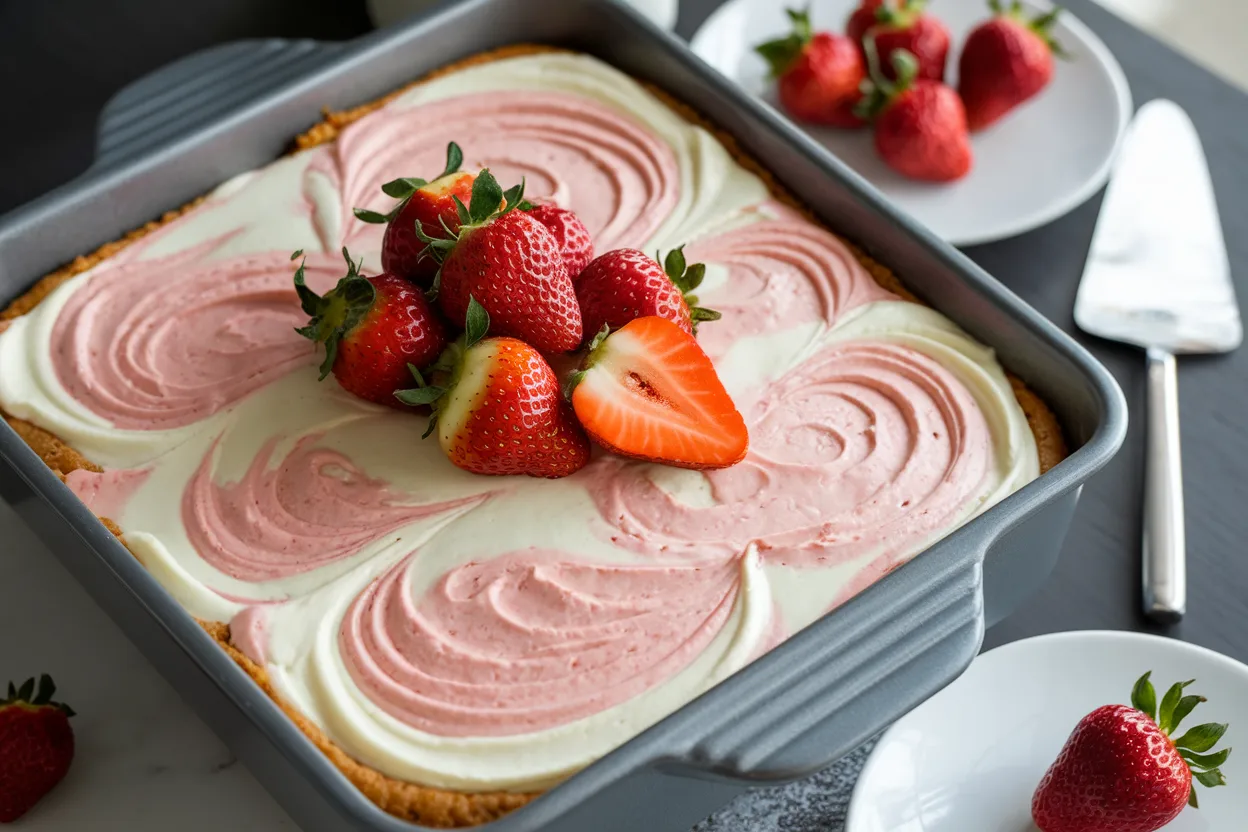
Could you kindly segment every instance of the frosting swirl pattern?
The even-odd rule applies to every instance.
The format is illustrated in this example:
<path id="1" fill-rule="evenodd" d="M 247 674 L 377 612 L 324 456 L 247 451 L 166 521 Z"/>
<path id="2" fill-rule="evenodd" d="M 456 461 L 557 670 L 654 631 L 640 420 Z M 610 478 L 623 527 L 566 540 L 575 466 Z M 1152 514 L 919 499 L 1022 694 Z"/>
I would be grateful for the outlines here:
<path id="1" fill-rule="evenodd" d="M 306 321 L 293 292 L 289 253 L 271 253 L 216 261 L 202 259 L 211 246 L 200 246 L 173 257 L 131 260 L 98 271 L 67 301 L 52 330 L 52 362 L 60 382 L 74 399 L 116 427 L 128 430 L 161 430 L 185 426 L 204 419 L 292 370 L 314 362 L 315 352 L 293 329 Z M 319 291 L 333 285 L 343 268 L 325 256 L 308 257 L 308 281 Z"/>
<path id="2" fill-rule="evenodd" d="M 591 488 L 603 519 L 613 527 L 613 541 L 643 552 L 701 555 L 714 550 L 728 557 L 754 543 L 767 561 L 809 566 L 840 563 L 867 553 L 892 558 L 911 551 L 930 535 L 951 525 L 968 510 L 967 501 L 979 491 L 993 454 L 988 426 L 972 395 L 948 370 L 922 353 L 900 345 L 881 342 L 852 342 L 831 345 L 768 388 L 748 416 L 752 449 L 743 464 L 706 474 L 713 502 L 698 507 L 678 500 L 624 460 L 606 460 L 594 470 Z"/>
<path id="3" fill-rule="evenodd" d="M 611 565 L 577 562 L 557 553 L 528 551 L 453 568 L 421 600 L 411 598 L 407 582 L 420 554 L 376 580 L 352 605 L 342 625 L 340 647 L 351 676 L 372 701 L 403 722 L 422 731 L 443 736 L 503 736 L 547 729 L 608 709 L 673 676 L 697 656 L 723 628 L 740 588 L 741 568 L 735 560 L 676 566 Z"/>
<path id="4" fill-rule="evenodd" d="M 441 170 L 446 144 L 457 140 L 464 150 L 466 171 L 488 167 L 505 184 L 526 180 L 526 196 L 550 198 L 577 213 L 593 236 L 598 251 L 640 245 L 650 237 L 672 211 L 679 198 L 679 170 L 671 148 L 635 122 L 616 111 L 578 97 L 558 92 L 527 91 L 510 94 L 502 107 L 496 94 L 469 95 L 409 108 L 386 108 L 370 115 L 343 131 L 332 153 L 313 162 L 308 174 L 326 176 L 339 187 L 343 207 L 344 241 L 349 247 L 377 248 L 381 227 L 366 225 L 349 213 L 352 206 L 389 210 L 379 186 L 395 177 L 395 170 L 434 171 Z"/>
<path id="5" fill-rule="evenodd" d="M 220 485 L 212 477 L 213 453 L 207 454 L 187 486 L 182 501 L 182 520 L 193 547 L 209 565 L 235 579 L 252 582 L 268 581 L 300 574 L 352 555 L 372 541 L 409 523 L 480 502 L 482 498 L 468 498 L 424 505 L 403 504 L 404 495 L 391 491 L 386 482 L 366 476 L 343 454 L 316 445 L 318 435 L 304 436 L 275 468 L 268 467 L 278 441 L 267 442 L 238 482 Z"/>

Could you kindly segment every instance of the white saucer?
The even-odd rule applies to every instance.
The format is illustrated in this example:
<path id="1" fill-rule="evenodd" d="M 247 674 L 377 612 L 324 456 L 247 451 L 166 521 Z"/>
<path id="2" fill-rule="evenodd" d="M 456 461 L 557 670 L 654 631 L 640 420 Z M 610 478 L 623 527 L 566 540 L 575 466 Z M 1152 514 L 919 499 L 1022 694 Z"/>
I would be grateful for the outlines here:
<path id="1" fill-rule="evenodd" d="M 1069 12 L 1064 12 L 1054 33 L 1074 59 L 1059 62 L 1053 83 L 1037 97 L 973 139 L 975 167 L 969 176 L 957 183 L 941 185 L 912 182 L 891 171 L 874 153 L 869 130 L 847 131 L 803 125 L 810 134 L 875 185 L 903 209 L 954 245 L 973 245 L 1014 236 L 1061 217 L 1091 197 L 1106 181 L 1117 147 L 1133 112 L 1130 90 L 1122 70 L 1104 44 Z M 752 51 L 757 43 L 788 33 L 789 25 L 783 8 L 806 5 L 798 0 L 730 0 L 710 16 L 692 40 L 692 49 L 703 59 L 751 93 L 775 105 L 774 84 L 768 77 L 765 62 Z M 954 83 L 962 39 L 989 14 L 984 0 L 933 0 L 928 9 L 944 21 L 954 36 L 946 81 Z M 857 0 L 811 0 L 811 14 L 816 28 L 840 31 Z"/>
<path id="2" fill-rule="evenodd" d="M 1238 741 L 1248 735 L 1248 666 L 1209 650 L 1169 639 L 1133 633 L 1098 631 L 1055 634 L 1014 642 L 981 655 L 961 678 L 900 720 L 884 734 L 866 764 L 854 792 L 844 832 L 1034 832 L 1029 805 L 1034 789 L 1080 718 L 1103 704 L 1129 703 L 1133 682 L 1150 668 L 1159 699 L 1174 681 L 1197 680 L 1186 693 L 1208 697 L 1183 723 L 1184 728 L 1208 722 L 1228 722 L 1231 726 L 1218 748 L 1241 745 L 1222 768 L 1229 785 L 1199 791 L 1201 810 L 1187 809 L 1165 829 L 1169 832 L 1238 832 L 1248 825 L 1248 746 Z"/>

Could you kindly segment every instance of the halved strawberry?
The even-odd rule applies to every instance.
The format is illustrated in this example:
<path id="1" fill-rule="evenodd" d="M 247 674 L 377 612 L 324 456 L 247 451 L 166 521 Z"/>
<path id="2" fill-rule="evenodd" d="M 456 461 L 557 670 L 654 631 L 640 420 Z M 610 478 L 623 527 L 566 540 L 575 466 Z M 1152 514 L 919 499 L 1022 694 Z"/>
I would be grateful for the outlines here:
<path id="1" fill-rule="evenodd" d="M 574 376 L 571 399 L 575 414 L 591 438 L 610 451 L 623 456 L 687 468 L 708 469 L 729 467 L 743 460 L 748 448 L 748 432 L 743 419 L 723 386 L 711 362 L 691 334 L 667 319 L 654 316 L 635 319 L 615 332 L 594 339 L 584 370 Z"/>
<path id="2" fill-rule="evenodd" d="M 543 225 L 522 210 L 524 183 L 504 192 L 488 169 L 480 171 L 474 183 L 469 207 L 457 198 L 456 203 L 460 224 L 458 231 L 437 237 L 420 234 L 442 265 L 433 289 L 444 315 L 454 324 L 462 326 L 472 297 L 489 312 L 495 334 L 514 337 L 550 354 L 577 349 L 582 339 L 581 311 L 557 241 Z"/>
<path id="3" fill-rule="evenodd" d="M 425 235 L 440 235 L 446 230 L 457 231 L 459 223 L 455 200 L 468 201 L 475 178 L 473 174 L 459 171 L 463 158 L 462 150 L 452 141 L 447 147 L 447 159 L 444 171 L 432 181 L 416 178 L 401 178 L 385 183 L 381 188 L 386 195 L 401 200 L 386 214 L 359 208 L 354 209 L 355 216 L 364 222 L 387 225 L 382 244 L 381 261 L 383 270 L 411 281 L 423 289 L 428 289 L 436 276 L 439 263 L 428 252 L 416 232 L 418 225 Z"/>
<path id="4" fill-rule="evenodd" d="M 589 462 L 590 444 L 560 390 L 557 376 L 539 352 L 532 347 L 512 337 L 483 338 L 489 326 L 489 315 L 481 305 L 470 297 L 465 334 L 452 345 L 434 370 L 435 385 L 428 385 L 416 367 L 410 368 L 418 386 L 395 394 L 405 405 L 433 404 L 435 417 L 429 428 L 438 432 L 438 442 L 454 465 L 470 472 L 488 475 L 520 475 L 548 478 L 567 477 Z"/>
<path id="5" fill-rule="evenodd" d="M 380 404 L 395 405 L 394 391 L 408 383 L 408 364 L 423 367 L 435 362 L 447 345 L 448 337 L 443 324 L 424 295 L 407 281 L 388 273 L 367 277 L 360 275 L 358 266 L 344 247 L 343 252 L 349 272 L 322 298 L 305 285 L 303 262 L 295 272 L 294 283 L 304 312 L 311 317 L 308 325 L 297 330 L 299 334 L 326 347 L 326 355 L 320 367 L 321 380 L 333 373 L 342 387 L 357 396 Z M 303 254 L 297 250 L 291 260 Z"/>
<path id="6" fill-rule="evenodd" d="M 576 283 L 576 293 L 581 309 L 584 333 L 591 337 L 605 326 L 618 329 L 636 318 L 654 316 L 666 318 L 692 334 L 699 322 L 720 319 L 720 313 L 697 306 L 697 298 L 691 293 L 700 286 L 705 274 L 705 265 L 698 263 L 687 266 L 682 246 L 668 253 L 662 265 L 638 249 L 621 249 L 605 253 L 594 260 L 584 269 Z"/>
<path id="7" fill-rule="evenodd" d="M 527 213 L 549 230 L 559 246 L 565 266 L 574 284 L 583 270 L 593 258 L 593 245 L 590 233 L 578 216 L 573 212 L 548 202 L 542 202 L 526 208 Z"/>

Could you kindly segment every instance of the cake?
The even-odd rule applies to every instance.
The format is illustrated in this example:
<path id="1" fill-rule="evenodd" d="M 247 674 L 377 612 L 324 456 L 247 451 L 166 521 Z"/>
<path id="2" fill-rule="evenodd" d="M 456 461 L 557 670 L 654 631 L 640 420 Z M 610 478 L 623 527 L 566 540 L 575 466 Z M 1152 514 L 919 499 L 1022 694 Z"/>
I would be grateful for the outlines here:
<path id="1" fill-rule="evenodd" d="M 723 135 L 678 102 L 589 56 L 541 47 L 516 47 L 468 59 L 355 111 L 333 114 L 298 140 L 298 152 L 227 182 L 201 200 L 47 277 L 5 311 L 0 343 L 0 404 L 9 422 L 163 585 L 367 796 L 388 812 L 432 827 L 467 827 L 510 812 L 664 717 L 1034 478 L 1066 454 L 1049 408 L 957 326 L 910 295 L 889 271 L 821 226 Z M 724 314 L 697 335 L 750 429 L 750 455 L 720 472 L 685 470 L 598 454 L 584 470 L 560 480 L 481 477 L 454 468 L 411 414 L 357 400 L 315 372 L 320 356 L 294 330 L 305 322 L 292 287 L 291 251 L 305 252 L 308 283 L 323 292 L 342 274 L 341 246 L 377 272 L 381 230 L 355 219 L 352 207 L 389 208 L 378 186 L 396 177 L 437 169 L 449 140 L 463 145 L 467 168 L 486 168 L 578 213 L 592 233 L 596 250 L 677 247 L 709 267 L 700 295 Z"/>

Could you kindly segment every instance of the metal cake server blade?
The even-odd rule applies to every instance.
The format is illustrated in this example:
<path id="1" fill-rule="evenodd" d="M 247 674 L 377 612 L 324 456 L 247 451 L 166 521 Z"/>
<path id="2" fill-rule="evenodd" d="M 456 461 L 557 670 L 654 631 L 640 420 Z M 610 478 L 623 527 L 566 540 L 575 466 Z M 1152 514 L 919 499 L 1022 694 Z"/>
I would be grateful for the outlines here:
<path id="1" fill-rule="evenodd" d="M 1172 101 L 1154 100 L 1140 109 L 1121 147 L 1101 212 L 1075 305 L 1075 321 L 1085 332 L 1145 348 L 1148 362 L 1148 423 L 1143 541 L 1145 613 L 1161 621 L 1178 621 L 1186 609 L 1186 576 L 1176 354 L 1233 351 L 1242 342 L 1242 327 L 1210 174 L 1199 137 L 1187 113 Z"/>

